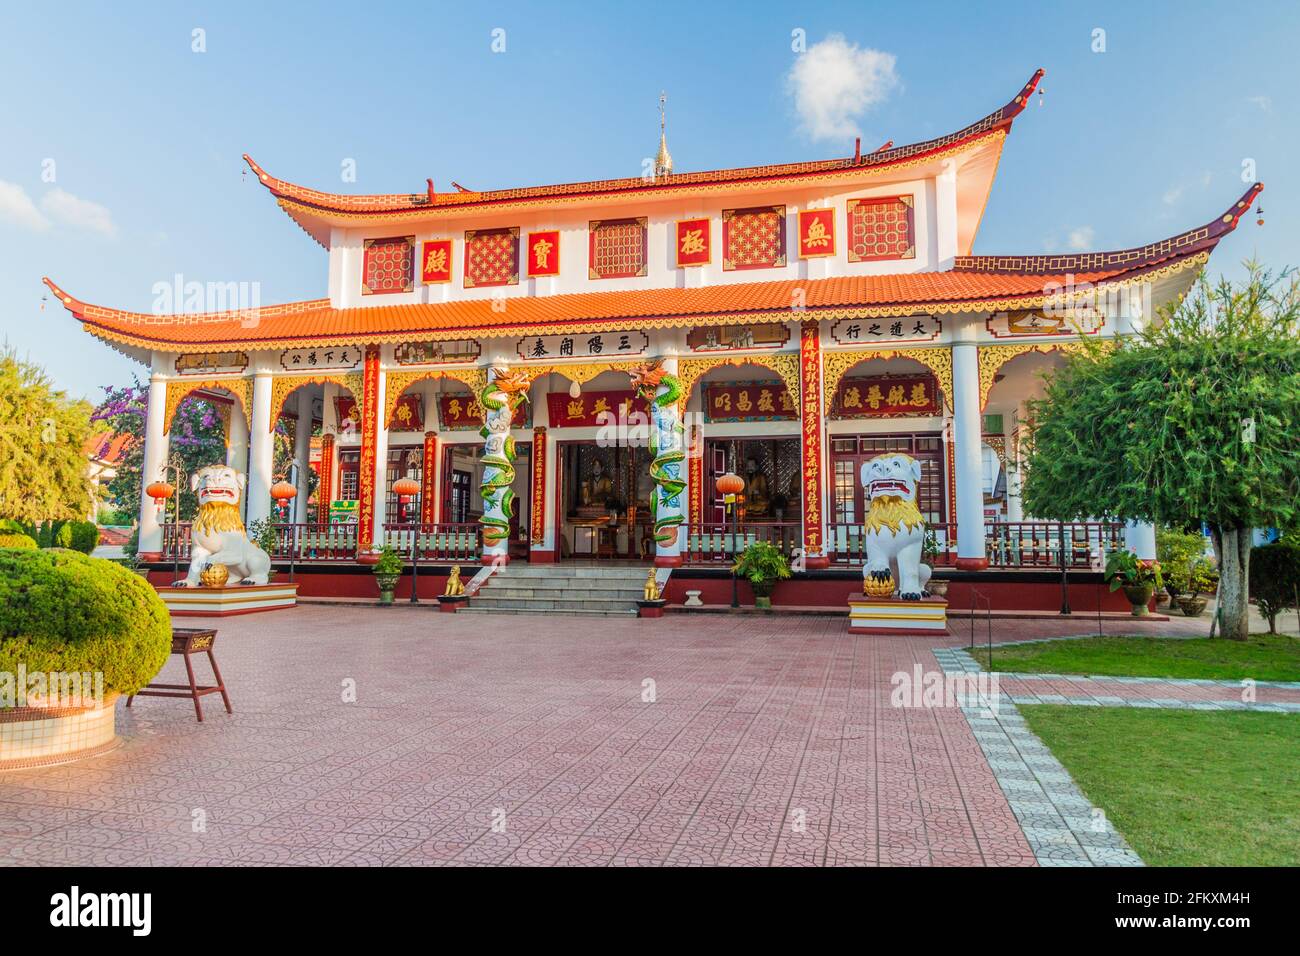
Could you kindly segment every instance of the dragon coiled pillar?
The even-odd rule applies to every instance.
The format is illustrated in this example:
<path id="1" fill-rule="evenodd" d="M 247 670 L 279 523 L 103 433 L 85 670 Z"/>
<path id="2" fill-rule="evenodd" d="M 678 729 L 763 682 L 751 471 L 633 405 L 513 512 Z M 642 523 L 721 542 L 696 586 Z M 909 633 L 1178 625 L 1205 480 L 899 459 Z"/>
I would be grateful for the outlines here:
<path id="1" fill-rule="evenodd" d="M 512 486 L 515 478 L 515 446 L 510 431 L 515 412 L 519 405 L 528 399 L 529 376 L 526 371 L 511 371 L 503 366 L 494 366 L 490 371 L 488 382 L 478 395 L 484 414 L 484 425 L 479 432 L 484 439 L 484 451 L 481 461 L 484 466 L 480 490 L 483 502 L 483 513 L 480 519 L 483 531 L 483 559 L 485 563 L 508 560 L 510 528 L 515 496 Z"/>
<path id="2" fill-rule="evenodd" d="M 681 563 L 681 527 L 685 520 L 683 496 L 687 485 L 682 473 L 685 458 L 684 431 L 679 410 L 681 383 L 675 374 L 661 362 L 635 368 L 631 374 L 635 390 L 649 405 L 651 416 L 649 450 L 653 458 L 649 471 L 656 485 L 651 500 L 651 512 L 656 549 L 656 565 L 675 566 Z"/>

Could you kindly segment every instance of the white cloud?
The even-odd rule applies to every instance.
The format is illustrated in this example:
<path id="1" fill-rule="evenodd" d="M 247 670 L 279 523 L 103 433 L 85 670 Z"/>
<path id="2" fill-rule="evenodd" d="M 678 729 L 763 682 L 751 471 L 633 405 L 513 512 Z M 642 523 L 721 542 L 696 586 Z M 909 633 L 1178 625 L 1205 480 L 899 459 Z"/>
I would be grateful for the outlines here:
<path id="1" fill-rule="evenodd" d="M 55 188 L 42 197 L 41 207 L 50 217 L 67 225 L 100 233 L 111 238 L 116 235 L 116 227 L 112 221 L 110 212 L 105 206 L 78 197 L 60 188 Z"/>
<path id="2" fill-rule="evenodd" d="M 1246 97 L 1246 101 L 1260 110 L 1264 112 L 1271 112 L 1272 106 L 1272 100 L 1270 96 L 1264 95 L 1254 95 Z"/>
<path id="3" fill-rule="evenodd" d="M 1181 199 L 1184 190 L 1183 186 L 1179 185 L 1170 188 L 1163 194 L 1162 199 L 1163 203 L 1170 206 L 1175 205 Z"/>
<path id="4" fill-rule="evenodd" d="M 861 133 L 856 121 L 870 108 L 885 100 L 900 84 L 895 68 L 895 55 L 849 43 L 842 35 L 832 34 L 797 57 L 787 76 L 787 86 L 804 131 L 813 139 L 844 139 Z"/>
<path id="5" fill-rule="evenodd" d="M 50 223 L 22 187 L 17 184 L 0 180 L 0 219 L 25 228 L 40 231 L 49 229 Z"/>
<path id="6" fill-rule="evenodd" d="M 1093 227 L 1085 225 L 1072 230 L 1068 235 L 1068 245 L 1071 250 L 1078 251 L 1087 251 L 1092 248 L 1095 234 Z"/>

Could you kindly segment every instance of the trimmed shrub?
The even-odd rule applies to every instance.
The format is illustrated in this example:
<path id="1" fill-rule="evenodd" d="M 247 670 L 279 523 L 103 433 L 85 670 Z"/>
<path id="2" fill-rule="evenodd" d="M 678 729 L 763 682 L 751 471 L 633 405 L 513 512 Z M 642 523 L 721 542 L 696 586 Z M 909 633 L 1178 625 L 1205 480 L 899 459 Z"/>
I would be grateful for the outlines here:
<path id="1" fill-rule="evenodd" d="M 22 533 L 13 533 L 5 532 L 0 534 L 0 549 L 10 548 L 15 549 L 34 549 L 37 547 L 36 543 L 33 539 Z"/>
<path id="2" fill-rule="evenodd" d="M 1282 611 L 1295 605 L 1297 590 L 1300 586 L 1300 545 L 1284 540 L 1253 548 L 1251 552 L 1249 569 L 1251 594 L 1255 599 L 1261 613 L 1268 621 L 1270 633 L 1276 633 L 1276 619 Z"/>
<path id="3" fill-rule="evenodd" d="M 105 691 L 131 694 L 145 686 L 161 669 L 171 650 L 171 624 L 168 610 L 152 587 L 141 577 L 111 562 L 68 551 L 0 550 L 0 671 L 15 672 L 21 663 L 30 672 L 103 672 Z"/>
<path id="4" fill-rule="evenodd" d="M 70 523 L 70 547 L 74 550 L 84 554 L 90 554 L 99 544 L 99 528 L 94 522 L 86 521 L 75 521 Z"/>

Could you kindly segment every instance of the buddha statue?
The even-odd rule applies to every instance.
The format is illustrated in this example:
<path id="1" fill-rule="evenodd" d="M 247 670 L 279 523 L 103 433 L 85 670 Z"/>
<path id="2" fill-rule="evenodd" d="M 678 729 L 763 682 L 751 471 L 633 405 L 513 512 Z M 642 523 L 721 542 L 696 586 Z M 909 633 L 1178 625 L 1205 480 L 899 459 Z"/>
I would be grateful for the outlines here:
<path id="1" fill-rule="evenodd" d="M 603 507 L 606 501 L 613 494 L 613 485 L 611 479 L 605 473 L 600 459 L 596 459 L 592 464 L 587 504 L 594 507 Z"/>
<path id="2" fill-rule="evenodd" d="M 745 509 L 747 516 L 767 516 L 769 507 L 769 486 L 767 478 L 753 458 L 747 458 L 746 463 L 745 488 Z"/>

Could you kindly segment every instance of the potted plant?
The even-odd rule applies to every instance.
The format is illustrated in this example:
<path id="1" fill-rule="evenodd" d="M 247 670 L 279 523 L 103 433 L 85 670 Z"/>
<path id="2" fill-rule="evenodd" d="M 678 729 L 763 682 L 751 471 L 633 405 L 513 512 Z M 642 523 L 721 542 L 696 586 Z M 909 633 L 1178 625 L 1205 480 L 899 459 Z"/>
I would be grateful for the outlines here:
<path id="1" fill-rule="evenodd" d="M 931 569 L 931 576 L 925 587 L 930 594 L 942 598 L 946 597 L 948 590 L 949 582 L 945 579 L 940 579 L 934 576 L 933 572 L 940 552 L 936 534 L 933 529 L 926 527 L 923 545 L 923 560 Z"/>
<path id="2" fill-rule="evenodd" d="M 1217 576 L 1210 561 L 1201 557 L 1190 564 L 1179 596 L 1176 602 L 1183 614 L 1190 617 L 1199 617 L 1204 611 L 1208 602 L 1208 595 L 1214 591 L 1217 586 Z"/>
<path id="3" fill-rule="evenodd" d="M 374 566 L 373 571 L 380 593 L 380 605 L 392 605 L 394 601 L 394 592 L 404 568 L 403 561 L 391 546 L 384 546 L 381 551 Z"/>
<path id="4" fill-rule="evenodd" d="M 791 571 L 787 560 L 775 546 L 766 541 L 756 541 L 745 548 L 740 554 L 733 568 L 733 572 L 749 581 L 755 597 L 755 608 L 771 608 L 771 594 L 777 581 L 791 577 Z"/>
<path id="5" fill-rule="evenodd" d="M 253 520 L 249 523 L 247 532 L 251 541 L 273 558 L 277 549 L 277 532 L 274 522 L 267 518 Z M 269 584 L 274 578 L 276 573 L 273 567 L 268 570 L 267 579 Z"/>
<path id="6" fill-rule="evenodd" d="M 1107 557 L 1104 574 L 1111 592 L 1122 588 L 1132 607 L 1132 616 L 1142 616 L 1148 614 L 1148 606 L 1155 589 L 1163 586 L 1159 562 L 1139 560 L 1134 552 L 1125 549 L 1110 552 Z"/>
<path id="7" fill-rule="evenodd" d="M 1194 561 L 1205 554 L 1206 538 L 1197 531 L 1183 531 L 1172 528 L 1161 528 L 1156 532 L 1157 558 L 1162 568 L 1170 570 L 1164 579 L 1164 588 L 1168 593 L 1170 607 L 1176 606 L 1178 597 L 1186 588 L 1187 572 Z"/>

